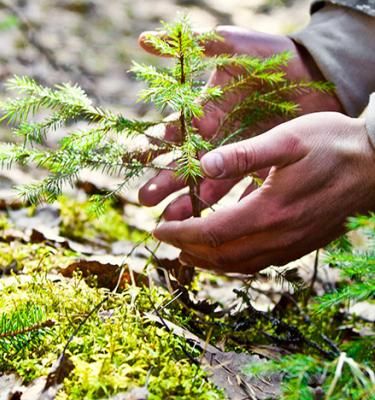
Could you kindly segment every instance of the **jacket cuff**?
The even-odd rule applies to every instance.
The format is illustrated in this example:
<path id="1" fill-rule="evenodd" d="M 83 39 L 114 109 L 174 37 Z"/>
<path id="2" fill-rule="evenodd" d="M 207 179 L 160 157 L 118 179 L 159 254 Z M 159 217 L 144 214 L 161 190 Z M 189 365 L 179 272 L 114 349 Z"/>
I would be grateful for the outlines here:
<path id="1" fill-rule="evenodd" d="M 289 36 L 294 40 L 306 48 L 327 80 L 334 83 L 336 87 L 336 93 L 347 114 L 353 117 L 359 116 L 365 108 L 370 94 L 375 91 L 375 75 L 372 68 L 375 63 L 374 41 L 375 33 L 375 19 L 363 13 L 357 12 L 345 7 L 340 7 L 329 4 L 312 15 L 310 24 L 303 30 Z"/>
<path id="2" fill-rule="evenodd" d="M 369 136 L 372 143 L 375 149 L 375 93 L 374 93 L 370 96 L 370 100 L 366 114 L 366 125 Z"/>

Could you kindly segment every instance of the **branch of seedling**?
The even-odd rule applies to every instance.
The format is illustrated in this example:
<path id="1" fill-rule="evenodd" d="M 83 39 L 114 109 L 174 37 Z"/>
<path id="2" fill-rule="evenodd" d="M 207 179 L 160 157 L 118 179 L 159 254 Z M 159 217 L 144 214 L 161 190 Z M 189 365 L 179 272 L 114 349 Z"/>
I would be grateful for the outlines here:
<path id="1" fill-rule="evenodd" d="M 325 82 L 296 82 L 288 80 L 284 69 L 292 55 L 283 53 L 264 59 L 243 55 L 222 55 L 208 59 L 204 55 L 205 42 L 213 40 L 223 40 L 215 33 L 199 35 L 194 32 L 188 19 L 185 15 L 173 24 L 163 24 L 163 34 L 148 37 L 149 44 L 160 54 L 172 60 L 171 66 L 163 68 L 145 64 L 134 63 L 131 72 L 148 86 L 139 94 L 140 101 L 153 104 L 159 111 L 179 115 L 173 122 L 160 118 L 154 121 L 130 119 L 94 105 L 83 90 L 76 85 L 62 84 L 50 88 L 42 86 L 29 77 L 15 77 L 9 80 L 7 87 L 21 96 L 6 100 L 1 106 L 4 120 L 11 124 L 19 145 L 0 145 L 0 163 L 8 168 L 14 163 L 36 166 L 47 170 L 47 177 L 36 183 L 23 187 L 20 192 L 28 202 L 54 201 L 65 191 L 65 185 L 73 186 L 78 179 L 82 169 L 97 170 L 120 179 L 120 183 L 114 189 L 91 198 L 98 211 L 105 212 L 103 204 L 124 190 L 132 179 L 141 175 L 147 169 L 175 172 L 176 178 L 184 180 L 189 191 L 193 217 L 200 217 L 202 209 L 208 206 L 201 198 L 200 187 L 203 178 L 199 160 L 199 155 L 224 144 L 241 139 L 245 135 L 252 135 L 259 124 L 275 117 L 290 118 L 298 114 L 298 105 L 290 99 L 290 95 L 299 90 L 331 91 L 332 86 Z M 203 138 L 194 127 L 193 120 L 204 118 L 205 109 L 220 108 L 228 95 L 239 94 L 241 102 L 232 106 L 223 121 L 218 121 L 217 133 L 211 138 Z M 56 149 L 48 149 L 45 138 L 61 127 L 68 127 L 76 120 L 87 121 L 87 128 L 82 131 L 68 132 Z M 207 86 L 203 78 L 206 71 L 213 68 L 233 70 L 232 78 L 225 85 L 218 87 Z M 173 123 L 180 134 L 180 140 L 175 142 L 154 136 L 149 130 L 158 125 L 166 126 Z M 144 150 L 130 150 L 129 144 L 137 135 L 149 139 L 151 147 Z M 173 152 L 174 166 L 165 166 L 155 160 L 159 154 Z M 47 116 L 37 122 L 33 121 L 34 116 L 39 117 L 41 111 Z"/>

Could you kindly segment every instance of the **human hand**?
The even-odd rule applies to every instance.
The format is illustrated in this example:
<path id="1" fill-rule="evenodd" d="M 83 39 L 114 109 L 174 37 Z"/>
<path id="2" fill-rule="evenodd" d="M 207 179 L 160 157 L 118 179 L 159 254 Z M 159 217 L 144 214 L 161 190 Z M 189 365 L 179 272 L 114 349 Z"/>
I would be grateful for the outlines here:
<path id="1" fill-rule="evenodd" d="M 217 149 L 202 157 L 201 166 L 206 176 L 219 180 L 242 177 L 251 172 L 271 167 L 270 172 L 262 187 L 245 196 L 239 203 L 216 212 L 205 218 L 195 218 L 179 222 L 166 222 L 154 232 L 156 238 L 174 245 L 182 250 L 180 258 L 184 263 L 223 272 L 237 272 L 250 274 L 270 265 L 282 265 L 327 244 L 344 232 L 347 217 L 359 213 L 366 213 L 375 209 L 375 150 L 370 143 L 364 120 L 350 118 L 338 113 L 326 113 L 309 114 L 285 123 L 260 136 Z"/>
<path id="2" fill-rule="evenodd" d="M 217 33 L 223 37 L 223 41 L 211 41 L 205 45 L 205 52 L 208 57 L 224 54 L 246 54 L 262 58 L 269 57 L 277 53 L 288 51 L 295 56 L 286 68 L 287 79 L 294 80 L 316 81 L 324 79 L 310 56 L 303 48 L 299 47 L 288 37 L 273 35 L 252 31 L 230 26 L 217 27 Z M 172 171 L 162 171 L 157 176 L 150 180 L 139 190 L 139 201 L 146 206 L 154 206 L 172 193 L 182 189 L 185 185 L 182 179 L 178 179 Z M 194 124 L 202 136 L 208 139 L 216 135 L 220 122 L 225 116 L 227 111 L 232 109 L 234 104 L 241 100 L 241 92 L 235 96 L 232 94 L 219 103 L 209 103 L 204 107 L 205 113 L 203 118 L 194 120 Z M 317 111 L 341 111 L 341 106 L 336 97 L 328 94 L 313 91 L 305 93 L 297 92 L 292 99 L 301 106 L 301 115 Z M 206 178 L 201 185 L 201 204 L 206 207 L 215 203 L 223 196 L 237 183 L 239 179 L 230 179 L 219 183 Z M 166 220 L 180 220 L 188 218 L 192 215 L 191 203 L 189 195 L 182 195 L 169 205 L 165 211 L 164 216 Z M 225 85 L 234 75 L 239 73 L 236 68 L 226 68 L 213 72 L 208 84 L 214 86 Z M 265 125 L 258 126 L 257 132 L 249 132 L 249 136 L 269 129 L 281 122 L 280 118 L 276 118 Z M 149 53 L 157 54 L 147 41 L 148 32 L 140 35 L 140 44 Z M 165 139 L 172 141 L 178 139 L 178 133 L 172 125 L 167 128 Z M 255 189 L 249 187 L 249 191 Z"/>

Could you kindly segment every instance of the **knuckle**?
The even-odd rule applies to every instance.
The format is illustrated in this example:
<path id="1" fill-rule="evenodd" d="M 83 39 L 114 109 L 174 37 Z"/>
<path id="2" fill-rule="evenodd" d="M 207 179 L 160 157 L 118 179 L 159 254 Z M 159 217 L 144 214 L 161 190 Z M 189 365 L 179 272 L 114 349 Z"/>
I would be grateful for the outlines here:
<path id="1" fill-rule="evenodd" d="M 302 138 L 297 134 L 293 132 L 287 132 L 289 133 L 284 136 L 283 147 L 285 150 L 286 155 L 287 154 L 295 154 L 299 153 L 303 146 Z"/>
<path id="2" fill-rule="evenodd" d="M 237 166 L 237 172 L 240 173 L 246 172 L 250 170 L 251 166 L 255 164 L 256 162 L 256 154 L 253 146 L 251 145 L 247 145 L 246 147 L 242 145 L 237 145 L 239 146 L 236 146 L 234 155 L 235 159 L 235 164 L 233 164 Z"/>
<path id="3" fill-rule="evenodd" d="M 217 231 L 214 231 L 212 227 L 211 227 L 207 224 L 206 226 L 202 228 L 201 233 L 201 242 L 207 245 L 212 248 L 214 248 L 218 247 L 221 243 L 216 232 Z"/>

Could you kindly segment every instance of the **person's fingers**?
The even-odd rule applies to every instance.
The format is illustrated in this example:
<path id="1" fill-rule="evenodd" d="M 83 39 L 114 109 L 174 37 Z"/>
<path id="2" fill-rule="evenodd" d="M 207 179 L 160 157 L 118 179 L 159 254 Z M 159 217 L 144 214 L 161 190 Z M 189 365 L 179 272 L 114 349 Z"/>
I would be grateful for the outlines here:
<path id="1" fill-rule="evenodd" d="M 154 232 L 154 236 L 159 240 L 167 242 L 177 247 L 181 248 L 183 244 L 202 244 L 215 248 L 226 242 L 269 229 L 276 229 L 285 223 L 286 212 L 276 213 L 280 206 L 280 199 L 273 199 L 269 190 L 265 196 L 262 188 L 255 191 L 234 206 L 224 208 L 204 218 L 194 218 L 184 221 L 177 221 L 167 222 L 157 228 Z"/>
<path id="2" fill-rule="evenodd" d="M 141 187 L 138 194 L 139 202 L 143 205 L 151 207 L 156 205 L 163 200 L 168 196 L 173 193 L 183 188 L 187 185 L 184 180 L 176 176 L 175 171 L 163 170 L 154 177 L 149 180 L 145 185 Z M 170 166 L 174 166 L 176 164 L 170 164 Z"/>
<path id="3" fill-rule="evenodd" d="M 163 138 L 165 141 L 177 144 L 181 142 L 182 138 L 181 129 L 180 131 L 179 124 L 179 113 L 172 113 L 163 121 L 167 122 L 165 126 Z"/>
<path id="4" fill-rule="evenodd" d="M 207 208 L 214 204 L 227 194 L 238 181 L 238 179 L 232 180 L 224 180 L 219 182 L 207 179 L 202 182 L 200 189 L 200 201 L 202 210 Z M 192 206 L 190 197 L 188 194 L 184 194 L 168 205 L 163 214 L 166 221 L 183 220 L 192 217 Z"/>
<path id="5" fill-rule="evenodd" d="M 306 241 L 302 242 L 301 237 L 304 227 L 297 224 L 291 229 L 285 230 L 284 226 L 268 231 L 258 232 L 254 234 L 242 237 L 242 238 L 224 243 L 216 248 L 213 248 L 203 244 L 191 244 L 181 243 L 182 254 L 188 257 L 195 257 L 206 261 L 217 269 L 236 263 L 242 264 L 249 260 L 256 258 L 262 255 L 272 254 L 282 250 L 292 255 L 304 244 L 306 247 Z"/>
<path id="6" fill-rule="evenodd" d="M 182 263 L 202 268 L 206 268 L 224 273 L 235 273 L 251 274 L 256 272 L 271 265 L 276 266 L 282 266 L 307 254 L 318 248 L 322 248 L 334 239 L 345 232 L 344 226 L 326 231 L 318 229 L 319 222 L 316 222 L 316 228 L 317 234 L 308 240 L 300 233 L 307 227 L 301 226 L 293 232 L 286 234 L 282 229 L 273 232 L 266 241 L 262 236 L 268 236 L 266 232 L 241 239 L 240 241 L 228 242 L 223 249 L 216 249 L 216 254 L 207 255 L 201 251 L 193 249 L 183 250 L 179 257 Z"/>
<path id="7" fill-rule="evenodd" d="M 256 57 L 268 57 L 280 52 L 290 51 L 294 53 L 296 52 L 296 48 L 292 40 L 285 36 L 269 34 L 263 32 L 259 32 L 239 27 L 228 25 L 230 26 L 218 26 L 214 31 L 223 39 L 220 41 L 208 41 L 205 45 L 205 52 L 207 56 L 215 56 L 223 54 L 235 55 L 240 54 L 247 54 Z"/>
<path id="8" fill-rule="evenodd" d="M 166 34 L 162 32 L 154 31 L 146 31 L 141 33 L 138 39 L 138 42 L 141 47 L 146 51 L 151 54 L 160 56 L 160 54 L 157 49 L 156 50 L 149 39 L 152 35 L 153 36 L 164 38 L 164 36 L 167 40 Z"/>
<path id="9" fill-rule="evenodd" d="M 235 52 L 236 41 L 235 40 L 235 35 L 228 35 L 228 40 L 226 39 L 227 31 L 230 31 L 232 29 L 236 30 L 239 28 L 231 27 L 220 27 L 215 28 L 215 32 L 220 36 L 216 39 L 202 40 L 202 44 L 206 56 L 211 57 L 216 56 L 222 54 L 234 54 Z M 168 41 L 168 37 L 166 32 L 150 31 L 146 31 L 141 33 L 138 39 L 138 43 L 143 49 L 149 53 L 154 55 L 163 56 L 155 47 L 149 37 L 157 37 L 166 41 Z M 208 31 L 196 31 L 195 34 L 198 37 Z"/>
<path id="10" fill-rule="evenodd" d="M 303 210 L 298 209 L 291 212 L 285 207 L 287 194 L 273 193 L 271 182 L 275 174 L 271 174 L 260 189 L 254 191 L 234 206 L 225 208 L 203 219 L 195 218 L 187 221 L 166 223 L 159 227 L 154 233 L 157 239 L 168 242 L 178 247 L 180 243 L 201 244 L 206 244 L 212 247 L 217 247 L 228 241 L 237 239 L 263 230 L 274 229 L 284 223 L 286 216 L 290 219 L 290 215 L 297 219 Z M 208 155 L 218 153 L 220 165 L 215 164 L 212 168 L 218 168 L 222 177 L 240 177 L 251 171 L 255 171 L 275 165 L 282 168 L 277 168 L 278 184 L 289 183 L 296 191 L 299 186 L 298 182 L 290 182 L 290 175 L 300 177 L 294 173 L 295 163 L 306 155 L 308 150 L 295 133 L 293 129 L 298 129 L 298 119 L 297 122 L 285 124 L 255 138 L 233 145 L 229 145 L 215 150 L 202 158 L 203 170 L 208 175 L 204 162 Z"/>
<path id="11" fill-rule="evenodd" d="M 208 57 L 213 57 L 225 54 L 232 55 L 236 54 L 240 54 L 240 51 L 237 51 L 237 46 L 240 39 L 242 42 L 241 36 L 247 34 L 247 35 L 251 32 L 245 29 L 233 26 L 216 26 L 215 31 L 219 38 L 211 40 L 205 41 L 203 43 L 205 55 Z M 247 37 L 250 39 L 250 36 Z"/>
<path id="12" fill-rule="evenodd" d="M 202 268 L 205 268 L 226 273 L 235 273 L 252 274 L 271 265 L 276 266 L 282 266 L 293 260 L 301 257 L 316 248 L 315 247 L 302 245 L 302 242 L 297 230 L 286 237 L 280 229 L 278 232 L 274 232 L 270 235 L 266 232 L 248 237 L 243 238 L 237 241 L 227 243 L 221 249 L 215 249 L 217 253 L 205 254 L 194 249 L 182 250 L 179 257 L 182 263 Z"/>
<path id="13" fill-rule="evenodd" d="M 215 248 L 209 246 L 204 244 L 191 244 L 181 243 L 181 249 L 183 254 L 193 256 L 207 261 L 218 268 L 223 265 L 228 265 L 234 262 L 244 262 L 260 255 L 264 253 L 268 253 L 277 250 L 290 243 L 294 243 L 294 239 L 298 240 L 299 236 L 294 232 L 283 235 L 282 230 L 276 230 L 272 232 L 264 232 L 256 233 L 252 235 L 243 237 L 239 239 L 227 242 Z"/>
<path id="14" fill-rule="evenodd" d="M 212 151 L 204 155 L 201 160 L 201 167 L 205 175 L 210 178 L 221 179 L 236 178 L 261 169 L 277 166 L 281 167 L 295 162 L 301 158 L 306 154 L 306 150 L 302 144 L 300 137 L 293 132 L 293 125 L 287 123 L 279 126 L 259 136 L 233 144 L 227 145 Z"/>
<path id="15" fill-rule="evenodd" d="M 248 54 L 257 57 L 267 57 L 279 52 L 289 51 L 296 53 L 296 47 L 292 41 L 288 37 L 269 34 L 261 32 L 252 31 L 247 29 L 234 26 L 217 26 L 214 31 L 220 38 L 208 40 L 202 40 L 202 44 L 206 56 L 212 57 L 224 54 L 232 55 L 239 54 Z M 168 37 L 165 32 L 151 31 L 146 31 L 140 35 L 138 41 L 141 47 L 146 51 L 155 55 L 161 55 L 153 45 L 150 37 L 155 36 L 167 41 Z M 208 31 L 197 31 L 196 34 L 198 37 Z"/>

